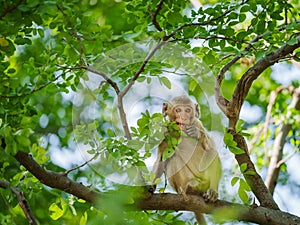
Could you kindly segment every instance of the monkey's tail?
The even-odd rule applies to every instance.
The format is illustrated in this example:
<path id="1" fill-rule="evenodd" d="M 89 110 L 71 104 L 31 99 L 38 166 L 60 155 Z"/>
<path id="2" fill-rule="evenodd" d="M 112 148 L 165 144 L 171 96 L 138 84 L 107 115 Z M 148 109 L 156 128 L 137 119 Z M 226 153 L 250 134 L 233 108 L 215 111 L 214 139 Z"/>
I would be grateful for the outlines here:
<path id="1" fill-rule="evenodd" d="M 206 221 L 202 213 L 194 211 L 196 212 L 194 212 L 195 216 L 195 217 L 199 225 L 207 225 Z"/>

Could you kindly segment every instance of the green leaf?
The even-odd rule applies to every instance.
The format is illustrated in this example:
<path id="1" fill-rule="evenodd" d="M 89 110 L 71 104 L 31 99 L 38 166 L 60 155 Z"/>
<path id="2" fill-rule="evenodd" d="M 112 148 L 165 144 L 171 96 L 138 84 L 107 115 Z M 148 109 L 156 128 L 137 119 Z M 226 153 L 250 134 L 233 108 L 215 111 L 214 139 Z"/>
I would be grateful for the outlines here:
<path id="1" fill-rule="evenodd" d="M 289 45 L 294 45 L 298 43 L 298 40 L 295 38 L 288 40 L 287 43 Z"/>
<path id="2" fill-rule="evenodd" d="M 144 144 L 144 142 L 139 140 L 128 140 L 128 147 L 132 148 L 136 150 L 141 150 Z"/>
<path id="3" fill-rule="evenodd" d="M 13 68 L 9 68 L 11 69 L 8 69 L 7 73 L 12 74 L 16 72 L 17 71 Z"/>
<path id="4" fill-rule="evenodd" d="M 203 59 L 206 64 L 210 65 L 211 64 L 215 64 L 216 60 L 216 59 L 213 54 L 212 51 L 209 51 L 204 57 Z"/>
<path id="5" fill-rule="evenodd" d="M 256 61 L 260 60 L 262 58 L 266 55 L 266 51 L 262 50 L 260 52 L 259 50 L 256 54 Z"/>
<path id="6" fill-rule="evenodd" d="M 251 189 L 250 186 L 248 184 L 244 179 L 240 179 L 240 187 L 246 191 L 249 191 L 250 193 Z"/>
<path id="7" fill-rule="evenodd" d="M 240 198 L 245 204 L 248 203 L 248 196 L 246 192 L 243 188 L 242 189 L 240 185 L 240 188 L 238 190 L 238 194 Z"/>
<path id="8" fill-rule="evenodd" d="M 240 14 L 239 17 L 239 22 L 241 23 L 245 21 L 246 19 L 246 15 L 244 14 Z"/>
<path id="9" fill-rule="evenodd" d="M 251 135 L 251 134 L 244 132 L 239 132 L 239 134 L 245 137 L 250 137 Z"/>
<path id="10" fill-rule="evenodd" d="M 111 137 L 115 137 L 115 132 L 111 129 L 110 128 L 107 130 L 107 134 Z"/>
<path id="11" fill-rule="evenodd" d="M 247 163 L 243 163 L 242 165 L 241 163 L 240 169 L 243 174 L 246 170 L 247 168 Z"/>
<path id="12" fill-rule="evenodd" d="M 81 216 L 79 225 L 86 225 L 87 223 L 88 215 L 86 211 L 85 211 L 83 215 Z"/>
<path id="13" fill-rule="evenodd" d="M 166 160 L 174 155 L 175 151 L 175 149 L 168 147 L 168 149 L 167 147 L 163 153 L 162 160 L 162 161 L 166 161 Z"/>
<path id="14" fill-rule="evenodd" d="M 251 7 L 250 5 L 243 5 L 240 10 L 240 12 L 248 12 L 253 9 Z"/>
<path id="15" fill-rule="evenodd" d="M 259 21 L 257 25 L 257 33 L 260 34 L 264 32 L 265 30 L 266 21 L 263 19 L 259 20 Z"/>
<path id="16" fill-rule="evenodd" d="M 57 220 L 63 216 L 66 208 L 62 207 L 64 208 L 60 208 L 56 203 L 52 203 L 49 208 L 50 213 L 50 217 L 54 220 Z"/>
<path id="17" fill-rule="evenodd" d="M 31 40 L 29 38 L 17 37 L 14 41 L 14 43 L 18 45 L 22 45 L 29 44 L 30 45 L 31 44 Z"/>
<path id="18" fill-rule="evenodd" d="M 242 127 L 245 123 L 246 122 L 241 119 L 240 118 L 237 122 L 236 127 L 236 132 L 239 133 L 242 129 Z"/>
<path id="19" fill-rule="evenodd" d="M 238 177 L 233 177 L 231 180 L 231 186 L 233 186 L 238 182 L 240 178 Z"/>
<path id="20" fill-rule="evenodd" d="M 234 146 L 228 146 L 229 150 L 234 154 L 239 155 L 240 154 L 244 154 L 245 153 L 244 150 L 238 147 Z"/>
<path id="21" fill-rule="evenodd" d="M 233 139 L 233 135 L 230 133 L 226 132 L 224 135 L 224 142 L 226 146 L 236 146 L 237 144 Z"/>
<path id="22" fill-rule="evenodd" d="M 172 214 L 168 214 L 165 218 L 166 221 L 168 222 L 172 222 L 172 221 L 174 217 L 174 215 Z"/>
<path id="23" fill-rule="evenodd" d="M 248 171 L 243 174 L 247 175 L 253 175 L 257 174 L 253 171 Z"/>
<path id="24" fill-rule="evenodd" d="M 170 80 L 166 77 L 159 77 L 159 81 L 165 85 L 168 89 L 171 89 L 171 84 Z"/>
<path id="25" fill-rule="evenodd" d="M 9 45 L 9 43 L 5 38 L 1 37 L 0 40 L 0 46 L 5 47 Z"/>

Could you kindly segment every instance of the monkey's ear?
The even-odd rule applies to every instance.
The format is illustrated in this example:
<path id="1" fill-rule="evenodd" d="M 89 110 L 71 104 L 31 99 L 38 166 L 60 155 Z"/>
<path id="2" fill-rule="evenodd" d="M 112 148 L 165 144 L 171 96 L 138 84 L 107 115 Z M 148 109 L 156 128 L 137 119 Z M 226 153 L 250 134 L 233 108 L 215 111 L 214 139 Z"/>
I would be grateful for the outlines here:
<path id="1" fill-rule="evenodd" d="M 165 102 L 163 103 L 162 112 L 163 116 L 167 116 L 168 114 L 169 103 Z"/>
<path id="2" fill-rule="evenodd" d="M 199 119 L 201 112 L 200 114 L 200 109 L 198 104 L 195 104 L 195 117 Z"/>

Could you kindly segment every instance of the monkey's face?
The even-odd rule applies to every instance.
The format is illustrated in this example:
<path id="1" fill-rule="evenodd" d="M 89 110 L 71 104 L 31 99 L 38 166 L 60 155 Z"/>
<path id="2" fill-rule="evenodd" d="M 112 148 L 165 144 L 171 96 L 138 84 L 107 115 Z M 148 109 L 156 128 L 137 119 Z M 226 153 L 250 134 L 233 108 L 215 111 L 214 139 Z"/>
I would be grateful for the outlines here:
<path id="1" fill-rule="evenodd" d="M 178 105 L 174 107 L 173 107 L 172 111 L 173 117 L 176 123 L 181 130 L 185 130 L 186 126 L 187 125 L 191 125 L 192 122 L 194 117 L 194 110 L 191 106 L 187 105 Z"/>

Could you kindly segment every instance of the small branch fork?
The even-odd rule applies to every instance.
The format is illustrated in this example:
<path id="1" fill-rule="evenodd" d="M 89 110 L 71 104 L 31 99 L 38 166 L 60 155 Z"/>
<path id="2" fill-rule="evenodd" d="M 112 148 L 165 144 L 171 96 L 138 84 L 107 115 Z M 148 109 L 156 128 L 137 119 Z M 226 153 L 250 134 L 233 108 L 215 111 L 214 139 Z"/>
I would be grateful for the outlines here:
<path id="1" fill-rule="evenodd" d="M 18 200 L 19 204 L 25 215 L 30 225 L 38 225 L 38 223 L 30 207 L 28 202 L 25 197 L 23 192 L 22 192 L 16 187 L 11 187 L 9 182 L 5 180 L 0 180 L 0 188 L 4 188 L 5 189 L 10 188 L 10 189 L 16 196 Z"/>
<path id="2" fill-rule="evenodd" d="M 75 167 L 64 172 L 63 175 L 66 176 L 73 171 L 77 170 L 85 166 L 92 161 L 96 159 L 99 155 L 98 153 L 96 154 L 91 158 L 82 164 Z"/>

